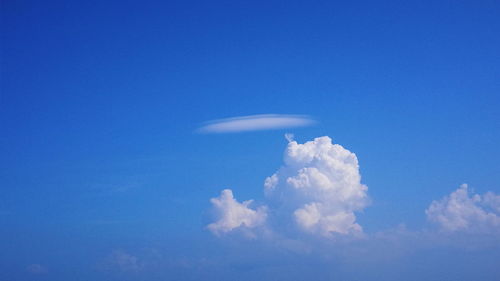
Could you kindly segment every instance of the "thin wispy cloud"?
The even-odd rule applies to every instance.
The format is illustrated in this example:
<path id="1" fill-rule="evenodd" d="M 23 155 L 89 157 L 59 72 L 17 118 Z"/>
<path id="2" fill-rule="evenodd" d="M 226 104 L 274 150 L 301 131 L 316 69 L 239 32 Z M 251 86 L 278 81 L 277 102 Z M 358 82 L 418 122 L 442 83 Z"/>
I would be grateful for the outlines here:
<path id="1" fill-rule="evenodd" d="M 196 131 L 200 133 L 232 133 L 249 131 L 272 130 L 289 128 L 300 127 L 304 127 L 313 125 L 317 122 L 309 116 L 305 115 L 295 115 L 273 114 L 263 114 L 261 115 L 256 115 L 235 117 L 223 119 L 214 120 L 206 122 L 199 128 Z"/>
<path id="2" fill-rule="evenodd" d="M 131 273 L 132 272 L 137 272 L 143 269 L 143 265 L 141 261 L 135 256 L 128 253 L 122 250 L 116 250 L 111 253 L 101 265 L 102 269 L 114 271 L 125 272 Z"/>
<path id="3" fill-rule="evenodd" d="M 48 269 L 44 266 L 39 264 L 32 264 L 28 266 L 27 266 L 26 270 L 30 273 L 35 274 L 44 274 L 48 273 Z"/>

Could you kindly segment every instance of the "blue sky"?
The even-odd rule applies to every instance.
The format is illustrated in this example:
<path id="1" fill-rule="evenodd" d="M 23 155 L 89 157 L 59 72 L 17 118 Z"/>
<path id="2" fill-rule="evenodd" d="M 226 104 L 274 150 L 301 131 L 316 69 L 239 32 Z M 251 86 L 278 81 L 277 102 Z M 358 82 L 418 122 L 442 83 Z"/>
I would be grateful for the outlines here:
<path id="1" fill-rule="evenodd" d="M 67 2 L 3 1 L 1 11 L 0 180 L 0 280 L 200 280 L 294 279 L 299 280 L 395 280 L 402 277 L 431 280 L 494 280 L 499 277 L 498 261 L 499 230 L 494 226 L 485 233 L 445 232 L 424 213 L 434 200 L 443 200 L 466 182 L 472 195 L 500 194 L 500 79 L 500 6 L 497 1 L 356 1 L 348 3 L 331 1 L 167 1 L 163 3 L 128 1 Z M 268 206 L 270 219 L 273 207 L 264 194 L 264 180 L 282 167 L 287 141 L 284 133 L 293 133 L 299 145 L 325 135 L 357 156 L 361 177 L 371 203 L 356 212 L 356 220 L 368 238 L 339 243 L 345 238 L 318 238 L 312 234 L 300 234 L 285 238 L 311 250 L 306 253 L 279 247 L 274 238 L 251 238 L 236 232 L 216 237 L 205 227 L 214 221 L 210 199 L 218 197 L 222 189 L 231 189 L 238 203 L 253 198 L 255 205 Z M 205 121 L 264 114 L 286 114 L 308 116 L 318 122 L 310 126 L 235 133 L 200 134 L 196 131 Z M 395 256 L 379 257 L 380 237 L 387 237 Z M 493 206 L 481 208 L 495 216 L 492 223 L 483 222 L 478 229 L 486 229 L 497 222 Z M 373 249 L 360 256 L 358 247 Z M 278 234 L 282 224 L 271 229 Z"/>

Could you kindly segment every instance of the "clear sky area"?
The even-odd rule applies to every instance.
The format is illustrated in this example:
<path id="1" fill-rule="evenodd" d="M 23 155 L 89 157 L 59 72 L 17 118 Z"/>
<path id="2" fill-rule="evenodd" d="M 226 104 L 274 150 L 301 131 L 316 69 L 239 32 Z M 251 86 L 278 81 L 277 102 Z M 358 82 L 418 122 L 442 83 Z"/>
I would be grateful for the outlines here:
<path id="1" fill-rule="evenodd" d="M 0 281 L 40 281 L 289 280 L 411 280 L 500 281 L 500 1 L 23 1 L 5 0 L 1 1 L 0 84 Z"/>

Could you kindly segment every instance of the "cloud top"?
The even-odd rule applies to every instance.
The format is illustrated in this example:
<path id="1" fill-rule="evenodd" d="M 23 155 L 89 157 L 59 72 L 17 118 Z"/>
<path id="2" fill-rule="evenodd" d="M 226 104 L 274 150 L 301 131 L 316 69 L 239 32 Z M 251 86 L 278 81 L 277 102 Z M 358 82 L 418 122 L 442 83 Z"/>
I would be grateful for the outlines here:
<path id="1" fill-rule="evenodd" d="M 298 127 L 303 127 L 312 125 L 317 122 L 310 117 L 305 115 L 294 115 L 272 114 L 263 114 L 261 115 L 256 115 L 236 117 L 216 120 L 206 122 L 203 126 L 197 129 L 197 132 L 202 133 L 231 133 L 251 131 L 268 130 L 289 128 Z"/>

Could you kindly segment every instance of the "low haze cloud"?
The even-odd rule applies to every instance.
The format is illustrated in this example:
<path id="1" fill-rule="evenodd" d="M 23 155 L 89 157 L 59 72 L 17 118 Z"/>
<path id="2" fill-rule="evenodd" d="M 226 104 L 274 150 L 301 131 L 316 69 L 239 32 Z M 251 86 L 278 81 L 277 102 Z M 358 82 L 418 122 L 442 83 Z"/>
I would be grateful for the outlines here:
<path id="1" fill-rule="evenodd" d="M 250 131 L 268 130 L 289 128 L 298 127 L 303 127 L 312 125 L 316 122 L 311 117 L 303 115 L 266 114 L 261 115 L 256 115 L 236 117 L 216 120 L 207 122 L 201 127 L 197 129 L 197 132 L 202 133 L 232 133 Z"/>

